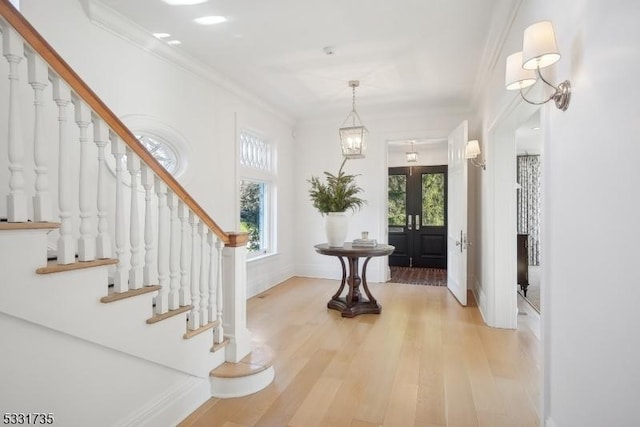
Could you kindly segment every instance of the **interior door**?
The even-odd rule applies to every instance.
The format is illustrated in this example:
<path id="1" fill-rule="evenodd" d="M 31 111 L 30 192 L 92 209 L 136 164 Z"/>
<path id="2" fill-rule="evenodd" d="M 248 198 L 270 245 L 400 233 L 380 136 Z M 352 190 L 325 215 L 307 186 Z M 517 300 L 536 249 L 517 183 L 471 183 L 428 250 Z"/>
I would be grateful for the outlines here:
<path id="1" fill-rule="evenodd" d="M 465 155 L 465 149 L 468 137 L 468 121 L 464 121 L 453 130 L 448 138 L 448 216 L 447 239 L 448 244 L 447 255 L 448 266 L 447 271 L 447 287 L 462 305 L 467 306 L 467 249 L 468 245 L 467 234 L 467 163 Z"/>
<path id="2" fill-rule="evenodd" d="M 389 223 L 389 243 L 397 248 L 389 258 L 389 265 L 396 266 L 425 267 L 447 269 L 447 166 L 413 166 L 389 168 L 388 197 L 389 211 L 388 215 Z"/>

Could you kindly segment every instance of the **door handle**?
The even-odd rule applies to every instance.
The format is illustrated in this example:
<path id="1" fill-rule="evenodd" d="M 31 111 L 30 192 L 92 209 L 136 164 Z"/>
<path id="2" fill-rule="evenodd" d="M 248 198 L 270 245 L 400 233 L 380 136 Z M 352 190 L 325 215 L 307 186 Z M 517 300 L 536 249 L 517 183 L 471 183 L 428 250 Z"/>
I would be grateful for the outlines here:
<path id="1" fill-rule="evenodd" d="M 462 253 L 465 248 L 464 239 L 464 235 L 462 229 L 460 232 L 460 241 L 456 240 L 456 246 L 459 246 L 460 248 L 460 252 Z"/>
<path id="2" fill-rule="evenodd" d="M 420 229 L 420 215 L 415 215 L 415 229 L 418 230 Z"/>
<path id="3" fill-rule="evenodd" d="M 407 226 L 408 230 L 412 230 L 412 217 L 411 215 L 407 215 Z"/>

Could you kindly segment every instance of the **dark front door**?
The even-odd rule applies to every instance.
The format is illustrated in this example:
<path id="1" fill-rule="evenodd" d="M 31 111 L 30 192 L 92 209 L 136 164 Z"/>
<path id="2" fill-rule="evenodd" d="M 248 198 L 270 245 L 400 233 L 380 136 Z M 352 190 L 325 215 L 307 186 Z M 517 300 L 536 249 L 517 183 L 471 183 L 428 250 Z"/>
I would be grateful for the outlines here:
<path id="1" fill-rule="evenodd" d="M 447 166 L 419 166 L 417 167 L 399 167 L 389 168 L 388 185 L 388 223 L 389 243 L 396 248 L 393 254 L 389 256 L 389 265 L 394 266 L 428 267 L 447 269 Z"/>

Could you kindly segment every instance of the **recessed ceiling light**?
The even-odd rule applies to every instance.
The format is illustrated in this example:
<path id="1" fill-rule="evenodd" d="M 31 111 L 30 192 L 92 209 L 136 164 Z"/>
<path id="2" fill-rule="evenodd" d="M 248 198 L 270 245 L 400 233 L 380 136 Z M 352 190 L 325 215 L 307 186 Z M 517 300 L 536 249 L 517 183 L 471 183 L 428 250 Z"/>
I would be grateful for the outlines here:
<path id="1" fill-rule="evenodd" d="M 201 25 L 212 25 L 225 22 L 228 20 L 223 16 L 205 16 L 198 18 L 194 19 L 194 23 L 195 22 Z"/>
<path id="2" fill-rule="evenodd" d="M 535 131 L 540 130 L 540 127 L 536 126 L 532 127 L 531 129 Z"/>
<path id="3" fill-rule="evenodd" d="M 174 6 L 188 5 L 192 5 L 204 3 L 208 1 L 209 0 L 163 0 L 166 4 Z"/>
<path id="4" fill-rule="evenodd" d="M 170 37 L 170 34 L 168 33 L 154 33 L 153 36 L 159 39 L 161 39 L 165 38 Z"/>
<path id="5" fill-rule="evenodd" d="M 180 45 L 181 43 L 181 41 L 177 40 L 171 40 L 167 42 L 167 44 L 172 45 Z"/>

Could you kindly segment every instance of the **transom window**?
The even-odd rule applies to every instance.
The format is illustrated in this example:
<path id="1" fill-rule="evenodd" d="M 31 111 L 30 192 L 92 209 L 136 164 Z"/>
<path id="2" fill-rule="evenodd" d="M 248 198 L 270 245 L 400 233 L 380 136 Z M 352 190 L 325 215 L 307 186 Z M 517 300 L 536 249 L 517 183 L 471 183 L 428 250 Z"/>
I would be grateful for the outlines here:
<path id="1" fill-rule="evenodd" d="M 241 166 L 258 170 L 267 171 L 272 171 L 271 148 L 268 142 L 253 134 L 246 131 L 240 132 L 240 162 Z"/>

